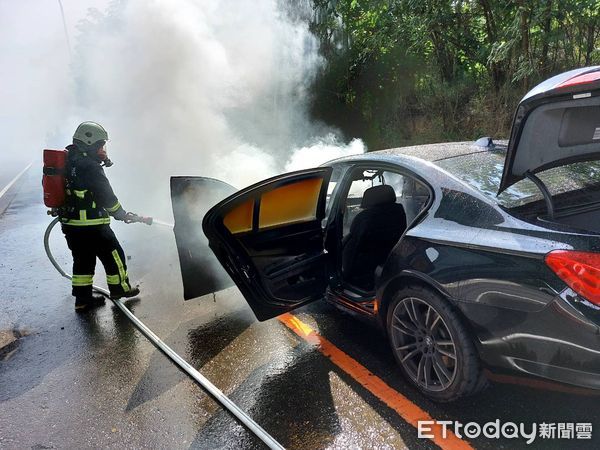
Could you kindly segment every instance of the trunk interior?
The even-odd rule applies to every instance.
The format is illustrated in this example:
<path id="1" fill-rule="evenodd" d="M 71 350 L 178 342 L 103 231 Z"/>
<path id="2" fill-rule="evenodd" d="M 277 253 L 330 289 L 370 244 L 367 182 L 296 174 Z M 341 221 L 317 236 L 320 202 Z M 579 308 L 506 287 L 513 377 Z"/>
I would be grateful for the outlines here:
<path id="1" fill-rule="evenodd" d="M 600 233 L 600 182 L 599 184 L 580 190 L 563 193 L 552 197 L 552 201 L 554 206 L 554 217 L 549 217 L 546 203 L 542 200 L 537 201 L 513 208 L 509 211 L 515 215 L 529 221 L 540 221 L 562 224 L 574 229 L 587 232 Z"/>

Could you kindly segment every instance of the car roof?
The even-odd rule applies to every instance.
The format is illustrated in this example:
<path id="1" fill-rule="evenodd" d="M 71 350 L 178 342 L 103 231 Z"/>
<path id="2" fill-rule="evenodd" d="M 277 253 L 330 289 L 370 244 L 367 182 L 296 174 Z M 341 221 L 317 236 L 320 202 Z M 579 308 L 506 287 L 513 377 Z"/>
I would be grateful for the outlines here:
<path id="1" fill-rule="evenodd" d="M 428 144 L 387 149 L 374 152 L 371 152 L 383 155 L 392 156 L 400 155 L 417 157 L 426 161 L 434 162 L 445 159 L 458 157 L 469 154 L 486 152 L 488 148 L 475 146 L 474 142 L 449 142 L 445 143 Z"/>
<path id="2" fill-rule="evenodd" d="M 499 153 L 504 155 L 507 147 L 507 141 L 494 141 L 491 147 L 477 146 L 474 141 L 462 142 L 452 142 L 420 145 L 387 149 L 343 157 L 323 164 L 323 166 L 333 166 L 337 164 L 368 163 L 382 163 L 402 166 L 429 181 L 435 180 L 434 184 L 441 188 L 456 189 L 458 185 L 476 194 L 486 202 L 497 203 L 495 195 L 491 196 L 487 192 L 483 192 L 478 185 L 466 181 L 450 171 L 442 165 L 440 161 L 447 161 L 454 158 L 459 167 L 463 164 L 459 161 L 463 158 L 481 158 L 482 162 L 492 158 L 497 158 Z M 482 163 L 477 167 L 484 167 L 487 165 Z"/>
<path id="3" fill-rule="evenodd" d="M 418 145 L 414 146 L 400 147 L 368 152 L 363 154 L 353 155 L 340 158 L 330 161 L 323 165 L 329 165 L 334 163 L 358 161 L 374 161 L 372 160 L 394 162 L 418 159 L 424 161 L 435 164 L 438 161 L 479 153 L 487 153 L 490 149 L 499 150 L 505 150 L 507 143 L 506 141 L 500 141 L 494 142 L 494 147 L 484 147 L 478 146 L 472 141 L 467 141 L 463 142 L 452 142 Z"/>

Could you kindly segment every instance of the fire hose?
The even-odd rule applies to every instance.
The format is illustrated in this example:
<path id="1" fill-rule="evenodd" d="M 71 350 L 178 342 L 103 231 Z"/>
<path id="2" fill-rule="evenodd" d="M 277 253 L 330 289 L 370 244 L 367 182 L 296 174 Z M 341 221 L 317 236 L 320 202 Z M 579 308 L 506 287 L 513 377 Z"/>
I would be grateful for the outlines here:
<path id="1" fill-rule="evenodd" d="M 218 402 L 224 407 L 265 444 L 269 449 L 284 449 L 284 447 L 280 444 L 220 390 L 198 371 L 167 345 L 127 308 L 121 300 L 111 299 L 111 300 L 152 344 L 160 350 L 203 388 Z M 63 277 L 71 280 L 72 276 L 63 270 L 52 255 L 49 243 L 49 239 L 53 228 L 60 221 L 56 217 L 49 225 L 46 230 L 44 236 L 44 245 L 47 256 L 52 264 Z M 110 299 L 110 295 L 108 290 L 94 285 L 92 289 Z M 152 218 L 139 218 L 144 220 L 134 220 L 137 222 L 152 224 Z M 154 221 L 154 223 L 167 226 L 173 225 L 158 221 Z"/>

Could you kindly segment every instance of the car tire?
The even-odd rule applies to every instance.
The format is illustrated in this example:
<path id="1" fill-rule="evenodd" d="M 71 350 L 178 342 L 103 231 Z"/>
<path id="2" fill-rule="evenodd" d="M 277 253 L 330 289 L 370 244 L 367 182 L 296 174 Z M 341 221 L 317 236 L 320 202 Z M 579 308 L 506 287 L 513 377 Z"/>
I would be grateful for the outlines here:
<path id="1" fill-rule="evenodd" d="M 466 329 L 448 302 L 440 296 L 427 288 L 417 285 L 412 285 L 395 294 L 387 311 L 387 326 L 388 336 L 394 356 L 406 378 L 422 393 L 433 400 L 440 402 L 449 402 L 479 392 L 487 387 L 487 380 L 484 376 L 476 349 Z"/>

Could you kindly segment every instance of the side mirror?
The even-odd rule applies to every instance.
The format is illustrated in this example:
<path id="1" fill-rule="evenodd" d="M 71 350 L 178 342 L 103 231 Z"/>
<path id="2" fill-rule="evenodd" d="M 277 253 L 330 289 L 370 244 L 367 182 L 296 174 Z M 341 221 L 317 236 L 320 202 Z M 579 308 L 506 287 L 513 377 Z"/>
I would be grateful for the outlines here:
<path id="1" fill-rule="evenodd" d="M 493 149 L 495 148 L 495 144 L 492 139 L 491 137 L 481 137 L 475 141 L 475 146 L 480 147 L 486 148 Z"/>

